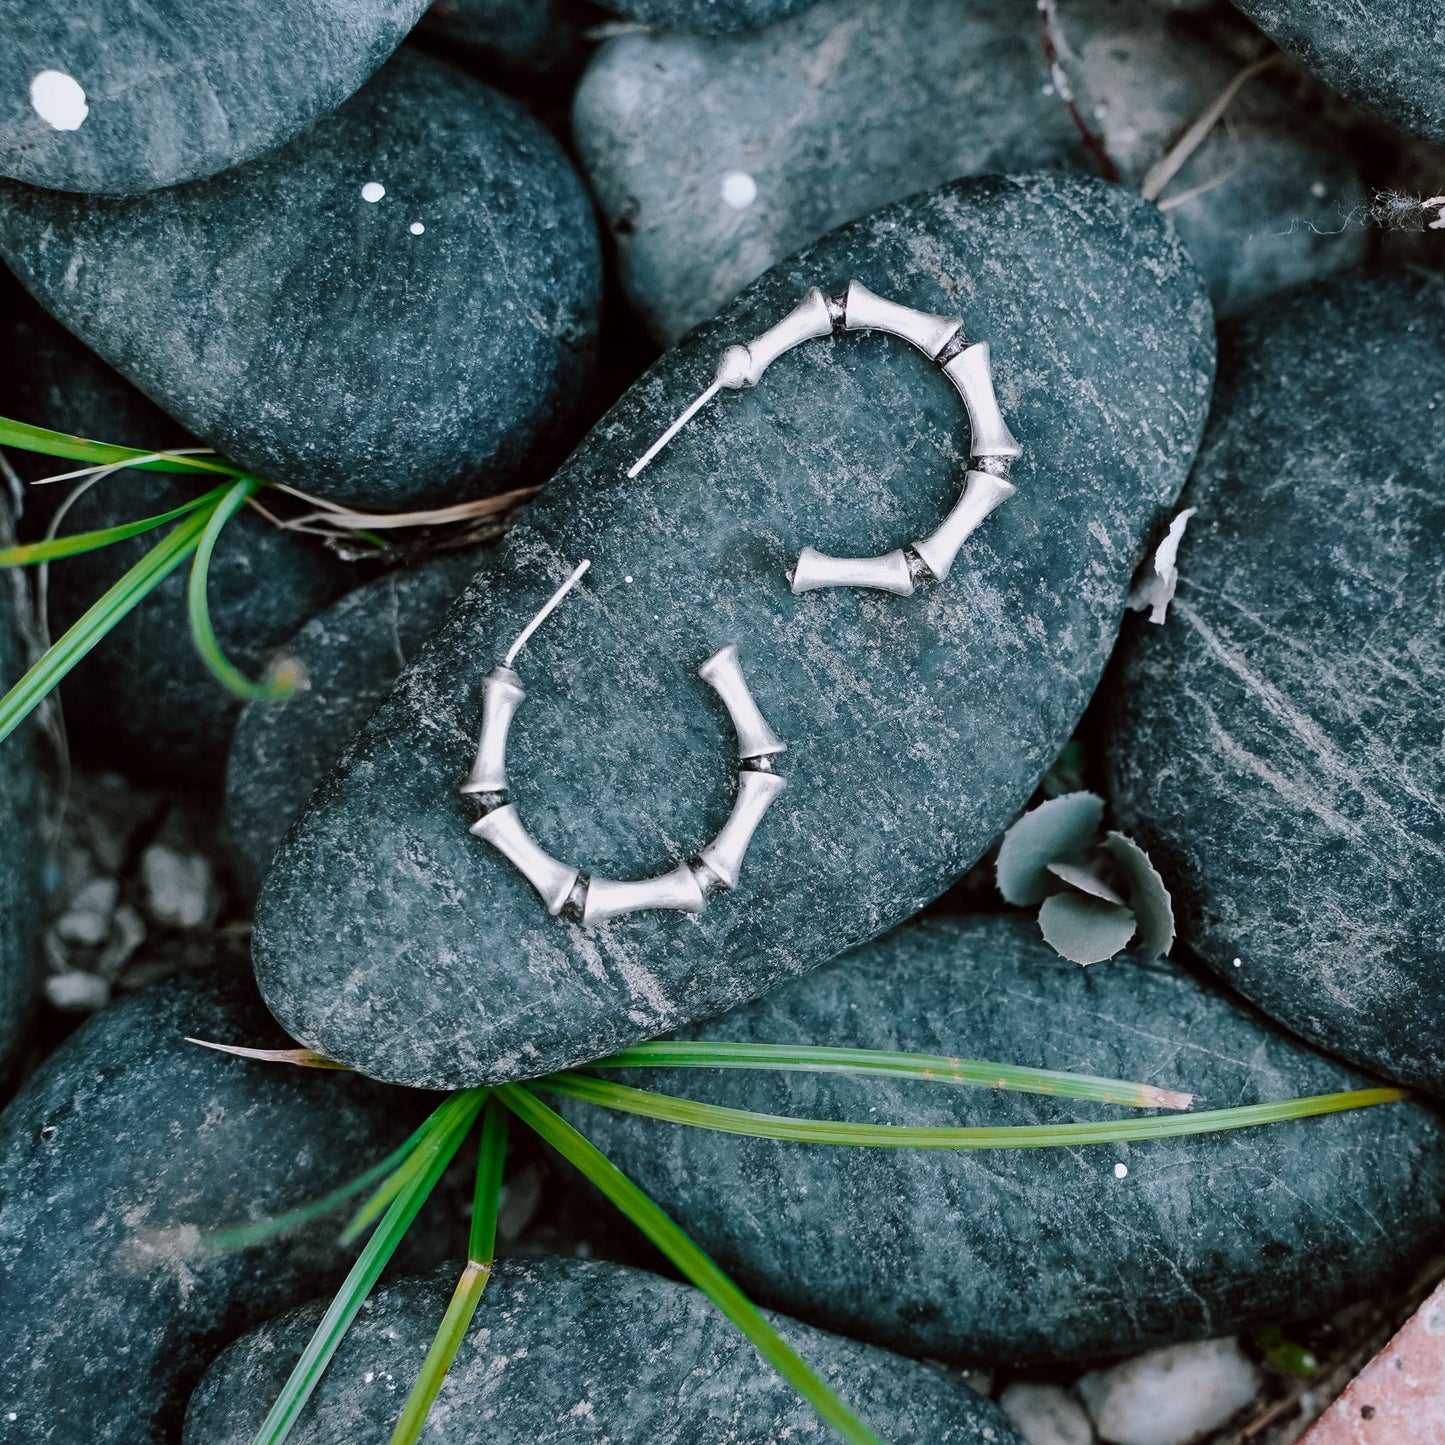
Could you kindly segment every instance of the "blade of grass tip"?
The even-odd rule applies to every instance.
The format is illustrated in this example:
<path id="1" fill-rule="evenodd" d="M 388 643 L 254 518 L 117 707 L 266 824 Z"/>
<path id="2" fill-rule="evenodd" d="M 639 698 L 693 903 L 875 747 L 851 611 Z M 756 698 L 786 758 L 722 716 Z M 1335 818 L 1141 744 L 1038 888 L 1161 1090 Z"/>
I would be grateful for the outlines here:
<path id="1" fill-rule="evenodd" d="M 1409 1097 L 1403 1089 L 1375 1088 L 1218 1110 L 1070 1124 L 988 1127 L 919 1127 L 786 1117 L 705 1104 L 567 1072 L 538 1080 L 536 1086 L 550 1092 L 620 1111 L 685 1125 L 740 1135 L 798 1142 L 851 1146 L 962 1149 L 1053 1147 L 1122 1142 L 1210 1133 L 1280 1122 L 1394 1102 Z"/>
<path id="2" fill-rule="evenodd" d="M 226 658 L 214 633 L 207 596 L 208 571 L 216 544 L 225 526 L 263 484 L 256 478 L 243 477 L 230 486 L 211 512 L 197 547 L 188 586 L 188 607 L 193 639 L 199 653 L 216 678 L 233 694 L 250 701 L 278 701 L 294 691 L 300 676 L 298 664 L 282 663 L 266 681 L 257 683 L 247 678 Z"/>
<path id="3" fill-rule="evenodd" d="M 210 513 L 204 510 L 191 514 L 129 570 L 29 669 L 0 701 L 0 741 L 4 740 L 85 655 L 197 547 Z"/>
<path id="4" fill-rule="evenodd" d="M 56 457 L 105 465 L 122 464 L 134 465 L 136 469 L 175 472 L 203 471 L 238 476 L 239 468 L 223 459 L 155 452 L 105 443 L 28 424 L 0 416 L 0 445 Z"/>
<path id="5" fill-rule="evenodd" d="M 883 1445 L 880 1439 L 811 1368 L 776 1331 L 732 1280 L 661 1208 L 581 1134 L 527 1089 L 517 1085 L 500 1085 L 494 1091 L 504 1104 L 602 1191 L 728 1319 L 835 1432 L 850 1445 Z"/>
<path id="6" fill-rule="evenodd" d="M 280 1445 L 286 1439 L 351 1324 L 413 1220 L 458 1149 L 485 1102 L 486 1089 L 470 1089 L 451 1095 L 428 1120 L 424 1137 L 415 1149 L 426 1156 L 426 1167 L 393 1202 L 327 1310 L 255 1438 L 254 1445 Z"/>
<path id="7" fill-rule="evenodd" d="M 489 1280 L 495 1255 L 495 1240 L 510 1113 L 493 1098 L 488 1100 L 482 1123 L 471 1223 L 468 1260 L 391 1438 L 390 1445 L 416 1445 L 438 1393 L 460 1347 Z"/>
<path id="8" fill-rule="evenodd" d="M 0 549 L 0 567 L 40 564 L 97 550 L 155 529 L 218 501 L 226 494 L 228 488 L 223 485 L 165 513 L 108 528 Z"/>
<path id="9" fill-rule="evenodd" d="M 214 1252 L 226 1252 L 247 1247 L 302 1226 L 330 1212 L 378 1180 L 390 1175 L 409 1158 L 423 1136 L 426 1127 L 423 1123 L 396 1149 L 363 1173 L 317 1200 L 271 1218 L 222 1229 L 203 1236 L 203 1243 Z"/>
<path id="10" fill-rule="evenodd" d="M 936 1055 L 849 1048 L 707 1041 L 663 1040 L 637 1045 L 587 1065 L 588 1070 L 645 1067 L 678 1067 L 765 1070 L 883 1076 L 935 1083 L 970 1085 L 1144 1108 L 1188 1109 L 1194 1103 L 1192 1094 L 1122 1080 Z"/>

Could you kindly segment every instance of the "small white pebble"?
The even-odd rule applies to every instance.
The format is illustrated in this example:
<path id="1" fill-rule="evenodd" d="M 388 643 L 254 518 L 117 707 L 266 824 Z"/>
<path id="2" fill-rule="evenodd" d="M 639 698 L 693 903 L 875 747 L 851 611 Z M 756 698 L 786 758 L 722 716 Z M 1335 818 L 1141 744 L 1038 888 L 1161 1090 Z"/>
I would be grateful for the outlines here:
<path id="1" fill-rule="evenodd" d="M 77 131 L 90 113 L 85 93 L 78 82 L 67 73 L 52 69 L 39 71 L 32 79 L 29 86 L 29 98 L 34 111 L 54 129 L 64 131 Z"/>
<path id="2" fill-rule="evenodd" d="M 1089 1420 L 1080 1404 L 1066 1391 L 1057 1385 L 1015 1382 L 1005 1387 L 999 1398 L 1000 1406 L 1013 1422 L 1028 1445 L 1092 1445 L 1094 1437 Z"/>
<path id="3" fill-rule="evenodd" d="M 725 203 L 733 209 L 742 210 L 752 204 L 757 196 L 757 186 L 753 177 L 745 172 L 732 172 L 724 177 L 722 184 L 722 197 Z"/>
<path id="4" fill-rule="evenodd" d="M 419 236 L 425 233 L 425 227 L 423 223 L 415 220 L 408 228 L 410 233 L 414 236 Z"/>
<path id="5" fill-rule="evenodd" d="M 360 193 L 365 202 L 374 203 L 379 202 L 386 194 L 384 185 L 375 181 L 369 181 L 362 186 Z"/>
<path id="6" fill-rule="evenodd" d="M 110 985 L 103 977 L 80 970 L 70 970 L 45 979 L 46 998 L 52 1006 L 62 1013 L 90 1013 L 104 1007 L 110 996 Z"/>
<path id="7" fill-rule="evenodd" d="M 1128 1168 L 1126 1164 L 1119 1162 L 1114 1165 L 1113 1171 L 1116 1179 L 1124 1179 L 1128 1174 Z"/>

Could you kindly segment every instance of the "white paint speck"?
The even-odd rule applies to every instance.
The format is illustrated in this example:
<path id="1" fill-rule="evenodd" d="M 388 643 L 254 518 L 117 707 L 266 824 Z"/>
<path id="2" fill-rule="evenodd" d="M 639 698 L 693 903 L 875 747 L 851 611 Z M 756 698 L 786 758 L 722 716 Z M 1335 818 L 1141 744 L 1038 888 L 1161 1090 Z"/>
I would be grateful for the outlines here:
<path id="1" fill-rule="evenodd" d="M 1113 1172 L 1116 1179 L 1124 1179 L 1128 1174 L 1128 1166 L 1121 1162 L 1114 1164 Z"/>
<path id="2" fill-rule="evenodd" d="M 722 184 L 722 198 L 729 207 L 739 210 L 745 209 L 754 202 L 757 196 L 757 184 L 752 176 L 744 172 L 732 172 L 724 177 Z"/>
<path id="3" fill-rule="evenodd" d="M 633 577 L 630 575 L 626 575 L 624 579 L 625 583 L 630 584 L 633 582 Z"/>
<path id="4" fill-rule="evenodd" d="M 89 110 L 84 90 L 73 77 L 62 71 L 47 69 L 36 74 L 30 82 L 29 93 L 31 105 L 38 115 L 56 130 L 77 131 L 88 116 Z"/>
<path id="5" fill-rule="evenodd" d="M 378 203 L 386 194 L 384 185 L 375 181 L 369 181 L 362 186 L 360 194 L 367 203 Z"/>
<path id="6" fill-rule="evenodd" d="M 1232 966 L 1235 968 L 1242 968 L 1242 958 L 1237 957 L 1232 960 Z"/>
<path id="7" fill-rule="evenodd" d="M 423 223 L 415 220 L 408 228 L 410 233 L 414 236 L 419 236 L 425 233 L 425 227 Z"/>

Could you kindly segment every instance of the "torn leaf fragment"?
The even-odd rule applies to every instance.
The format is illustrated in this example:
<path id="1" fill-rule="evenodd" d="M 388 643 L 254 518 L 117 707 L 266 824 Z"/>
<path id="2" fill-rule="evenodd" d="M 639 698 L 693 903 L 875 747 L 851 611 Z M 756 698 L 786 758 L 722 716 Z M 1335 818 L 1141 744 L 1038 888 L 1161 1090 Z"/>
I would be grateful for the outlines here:
<path id="1" fill-rule="evenodd" d="M 1135 916 L 1127 907 L 1077 893 L 1065 892 L 1046 898 L 1039 910 L 1039 925 L 1044 940 L 1060 955 L 1080 965 L 1088 965 L 1110 959 L 1127 946 L 1135 932 Z"/>
<path id="2" fill-rule="evenodd" d="M 1131 591 L 1127 605 L 1133 611 L 1149 611 L 1149 621 L 1160 625 L 1166 620 L 1169 603 L 1173 599 L 1178 581 L 1177 559 L 1179 548 L 1190 519 L 1196 514 L 1197 508 L 1191 507 L 1180 512 L 1172 521 L 1165 536 Z"/>

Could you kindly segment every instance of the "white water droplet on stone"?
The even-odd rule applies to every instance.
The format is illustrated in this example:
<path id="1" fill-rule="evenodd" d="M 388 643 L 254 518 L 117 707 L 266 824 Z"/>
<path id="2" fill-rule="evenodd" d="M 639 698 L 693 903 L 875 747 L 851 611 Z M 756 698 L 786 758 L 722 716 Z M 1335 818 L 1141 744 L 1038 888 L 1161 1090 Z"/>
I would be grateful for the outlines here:
<path id="1" fill-rule="evenodd" d="M 419 236 L 425 233 L 425 227 L 423 223 L 415 220 L 408 228 L 410 233 L 414 236 Z"/>
<path id="2" fill-rule="evenodd" d="M 1128 1166 L 1120 1161 L 1114 1165 L 1113 1173 L 1117 1179 L 1122 1179 L 1128 1176 Z"/>
<path id="3" fill-rule="evenodd" d="M 1242 958 L 1237 957 L 1232 960 L 1232 966 L 1235 968 L 1242 968 Z"/>
<path id="4" fill-rule="evenodd" d="M 56 130 L 77 131 L 88 116 L 89 110 L 84 90 L 73 77 L 62 71 L 47 69 L 36 74 L 30 82 L 29 93 L 31 104 L 36 113 Z"/>
<path id="5" fill-rule="evenodd" d="M 364 200 L 370 203 L 379 202 L 386 194 L 384 185 L 375 181 L 370 181 L 361 186 L 361 195 Z"/>
<path id="6" fill-rule="evenodd" d="M 753 203 L 757 196 L 757 184 L 752 176 L 744 172 L 732 172 L 725 176 L 722 183 L 722 198 L 727 205 L 734 209 L 744 209 Z"/>

